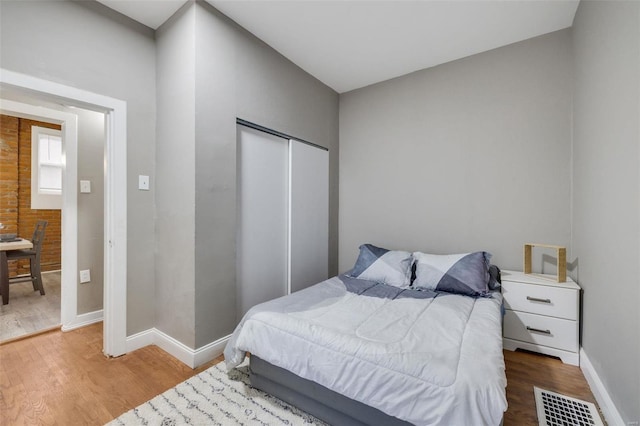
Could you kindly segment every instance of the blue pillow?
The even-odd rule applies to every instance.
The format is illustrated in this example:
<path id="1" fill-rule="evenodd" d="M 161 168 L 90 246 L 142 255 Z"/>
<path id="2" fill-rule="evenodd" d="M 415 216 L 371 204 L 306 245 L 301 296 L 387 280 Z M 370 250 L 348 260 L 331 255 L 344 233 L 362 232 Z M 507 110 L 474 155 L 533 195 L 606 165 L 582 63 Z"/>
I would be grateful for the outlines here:
<path id="1" fill-rule="evenodd" d="M 485 252 L 481 252 L 447 255 L 437 255 L 414 252 L 413 256 L 416 263 L 416 277 L 412 285 L 416 288 L 422 288 L 435 291 L 441 291 L 472 296 L 486 296 L 489 291 L 489 261 L 492 254 Z"/>
<path id="2" fill-rule="evenodd" d="M 359 247 L 360 251 L 358 258 L 353 268 L 348 275 L 352 277 L 376 282 L 403 288 L 407 288 L 411 283 L 411 276 L 413 260 L 411 253 L 404 251 L 394 251 L 382 248 L 369 244 L 364 244 Z"/>

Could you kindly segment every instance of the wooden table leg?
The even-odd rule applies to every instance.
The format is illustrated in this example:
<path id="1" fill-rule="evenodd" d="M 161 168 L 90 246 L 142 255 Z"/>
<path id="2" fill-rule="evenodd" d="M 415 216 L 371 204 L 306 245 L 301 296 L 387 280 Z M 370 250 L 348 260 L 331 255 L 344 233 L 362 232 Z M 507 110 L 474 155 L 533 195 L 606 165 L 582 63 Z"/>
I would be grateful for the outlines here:
<path id="1" fill-rule="evenodd" d="M 4 305 L 8 304 L 9 300 L 9 279 L 8 262 L 7 258 L 6 251 L 2 250 L 0 253 L 0 293 L 2 296 L 2 304 Z"/>

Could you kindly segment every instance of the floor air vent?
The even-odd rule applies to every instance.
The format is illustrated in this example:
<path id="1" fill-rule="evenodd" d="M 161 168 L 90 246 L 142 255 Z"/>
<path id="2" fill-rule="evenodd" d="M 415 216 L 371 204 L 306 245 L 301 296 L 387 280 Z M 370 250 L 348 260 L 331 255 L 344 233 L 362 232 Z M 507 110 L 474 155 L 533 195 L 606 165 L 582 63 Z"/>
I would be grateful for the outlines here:
<path id="1" fill-rule="evenodd" d="M 539 388 L 534 386 L 534 390 L 536 403 L 539 426 L 604 426 L 597 410 L 594 404 L 578 399 L 569 397 Z"/>

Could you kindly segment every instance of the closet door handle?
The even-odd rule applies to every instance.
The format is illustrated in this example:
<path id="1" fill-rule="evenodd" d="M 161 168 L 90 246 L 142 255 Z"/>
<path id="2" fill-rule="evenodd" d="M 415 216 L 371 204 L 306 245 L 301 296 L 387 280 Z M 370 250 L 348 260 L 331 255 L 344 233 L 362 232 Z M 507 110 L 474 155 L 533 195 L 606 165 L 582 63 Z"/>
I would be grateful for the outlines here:
<path id="1" fill-rule="evenodd" d="M 526 299 L 530 301 L 545 303 L 551 303 L 551 300 L 549 299 L 544 299 L 527 296 Z"/>
<path id="2" fill-rule="evenodd" d="M 551 331 L 549 330 L 543 330 L 534 328 L 527 326 L 526 325 L 526 329 L 529 331 L 536 332 L 549 335 L 551 334 Z"/>

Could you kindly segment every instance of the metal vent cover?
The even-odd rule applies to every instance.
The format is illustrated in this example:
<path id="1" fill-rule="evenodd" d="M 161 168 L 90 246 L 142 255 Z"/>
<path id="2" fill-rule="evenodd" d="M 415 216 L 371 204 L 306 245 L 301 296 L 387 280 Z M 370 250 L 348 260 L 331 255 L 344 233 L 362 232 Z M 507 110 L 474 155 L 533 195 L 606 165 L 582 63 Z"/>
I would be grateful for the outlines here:
<path id="1" fill-rule="evenodd" d="M 535 397 L 539 426 L 604 426 L 596 407 L 593 403 L 570 397 L 539 388 L 534 386 Z"/>

